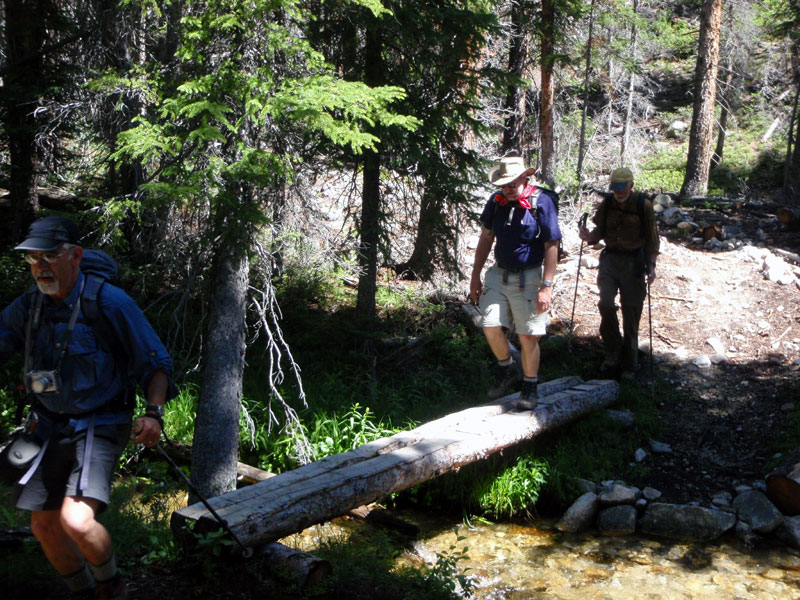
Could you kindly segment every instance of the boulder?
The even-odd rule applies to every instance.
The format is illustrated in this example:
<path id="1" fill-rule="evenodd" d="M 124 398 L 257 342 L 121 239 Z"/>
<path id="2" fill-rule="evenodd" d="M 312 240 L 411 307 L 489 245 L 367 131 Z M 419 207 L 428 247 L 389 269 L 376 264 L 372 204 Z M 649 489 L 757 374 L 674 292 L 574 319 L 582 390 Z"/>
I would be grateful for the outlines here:
<path id="1" fill-rule="evenodd" d="M 702 542 L 714 540 L 735 526 L 737 520 L 735 515 L 722 511 L 698 506 L 680 505 L 664 503 L 654 503 L 649 505 L 638 522 L 639 529 L 643 534 L 663 537 L 680 540 Z"/>
<path id="2" fill-rule="evenodd" d="M 601 510 L 597 518 L 597 529 L 602 533 L 606 535 L 626 535 L 634 533 L 636 529 L 636 507 L 628 505 L 618 505 Z"/>
<path id="3" fill-rule="evenodd" d="M 753 531 L 763 535 L 774 531 L 784 522 L 784 517 L 772 503 L 765 494 L 757 490 L 751 490 L 738 495 L 733 501 L 732 507 L 737 511 L 739 519 L 750 526 Z"/>
<path id="4" fill-rule="evenodd" d="M 556 528 L 563 532 L 574 533 L 581 531 L 590 527 L 593 523 L 599 509 L 599 505 L 598 496 L 591 492 L 587 492 L 578 498 L 570 507 L 562 517 L 560 521 L 556 524 Z"/>
<path id="5" fill-rule="evenodd" d="M 790 517 L 786 517 L 780 527 L 776 530 L 776 534 L 779 539 L 788 545 L 794 548 L 800 549 L 800 516 L 794 516 Z"/>
<path id="6" fill-rule="evenodd" d="M 601 505 L 605 506 L 628 505 L 633 505 L 641 493 L 639 489 L 615 483 L 599 492 L 598 499 Z"/>

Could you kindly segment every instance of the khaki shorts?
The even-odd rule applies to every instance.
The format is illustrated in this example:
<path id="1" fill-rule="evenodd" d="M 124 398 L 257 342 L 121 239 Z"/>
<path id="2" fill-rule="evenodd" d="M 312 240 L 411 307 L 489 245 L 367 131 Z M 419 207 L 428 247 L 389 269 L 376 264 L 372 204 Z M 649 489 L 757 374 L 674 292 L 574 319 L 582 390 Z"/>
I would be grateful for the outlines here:
<path id="1" fill-rule="evenodd" d="M 543 269 L 541 266 L 528 269 L 520 273 L 508 273 L 507 282 L 503 281 L 504 271 L 494 264 L 487 270 L 482 292 L 479 299 L 483 327 L 493 327 L 502 326 L 514 331 L 518 334 L 540 336 L 545 334 L 549 318 L 547 312 L 537 313 L 536 301 L 541 285 Z M 523 287 L 519 287 L 522 276 Z"/>
<path id="2" fill-rule="evenodd" d="M 40 465 L 29 481 L 20 491 L 16 507 L 25 510 L 55 510 L 60 508 L 65 496 L 76 496 L 93 498 L 102 502 L 101 512 L 110 500 L 111 481 L 121 454 L 128 442 L 131 428 L 130 424 L 95 426 L 87 485 L 86 489 L 79 489 L 79 481 L 82 473 L 87 430 L 76 433 L 67 432 L 54 436 L 49 443 Z"/>

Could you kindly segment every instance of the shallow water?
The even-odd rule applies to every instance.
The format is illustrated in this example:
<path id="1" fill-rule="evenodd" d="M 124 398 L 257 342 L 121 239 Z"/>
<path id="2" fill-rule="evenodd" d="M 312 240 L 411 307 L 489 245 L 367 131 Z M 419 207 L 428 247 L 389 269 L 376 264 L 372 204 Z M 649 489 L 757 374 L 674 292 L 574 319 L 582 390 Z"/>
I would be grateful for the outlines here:
<path id="1" fill-rule="evenodd" d="M 701 545 L 629 536 L 616 537 L 600 536 L 595 532 L 575 535 L 557 532 L 552 521 L 538 521 L 532 525 L 475 523 L 470 526 L 405 511 L 395 515 L 420 526 L 421 535 L 398 559 L 398 564 L 434 564 L 438 553 L 450 553 L 453 543 L 459 551 L 466 545 L 468 559 L 457 562 L 474 586 L 472 597 L 483 600 L 561 599 L 600 600 L 639 600 L 648 599 L 671 600 L 714 600 L 727 599 L 800 600 L 800 552 L 778 545 L 747 552 L 735 538 L 712 544 Z M 330 534 L 341 527 L 334 523 L 310 529 L 293 539 L 304 538 L 307 550 L 311 540 Z M 453 527 L 458 527 L 458 536 L 465 538 L 457 542 Z"/>

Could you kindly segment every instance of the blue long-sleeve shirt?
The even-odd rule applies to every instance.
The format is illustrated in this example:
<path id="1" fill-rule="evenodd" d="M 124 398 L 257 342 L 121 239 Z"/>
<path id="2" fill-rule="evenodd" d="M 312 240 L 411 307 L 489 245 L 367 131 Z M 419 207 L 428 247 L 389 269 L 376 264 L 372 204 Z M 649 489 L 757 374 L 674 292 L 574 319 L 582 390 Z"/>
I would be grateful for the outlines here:
<path id="1" fill-rule="evenodd" d="M 172 380 L 172 362 L 166 349 L 140 309 L 124 291 L 106 281 L 98 297 L 99 308 L 116 340 L 116 349 L 107 348 L 108 342 L 100 343 L 96 330 L 79 315 L 60 366 L 59 360 L 67 333 L 68 323 L 79 295 L 85 275 L 80 274 L 75 286 L 64 302 L 55 302 L 46 295 L 43 300 L 41 322 L 35 334 L 30 355 L 29 370 L 60 370 L 61 391 L 36 394 L 37 400 L 51 413 L 75 416 L 79 430 L 88 419 L 87 414 L 96 413 L 96 424 L 125 423 L 131 415 L 122 413 L 112 400 L 121 397 L 126 390 L 129 373 L 145 391 L 155 370 L 163 370 L 169 379 L 168 399 L 175 396 L 177 391 Z M 19 297 L 0 313 L 0 364 L 5 363 L 16 351 L 24 351 L 28 317 L 38 291 L 34 288 Z"/>

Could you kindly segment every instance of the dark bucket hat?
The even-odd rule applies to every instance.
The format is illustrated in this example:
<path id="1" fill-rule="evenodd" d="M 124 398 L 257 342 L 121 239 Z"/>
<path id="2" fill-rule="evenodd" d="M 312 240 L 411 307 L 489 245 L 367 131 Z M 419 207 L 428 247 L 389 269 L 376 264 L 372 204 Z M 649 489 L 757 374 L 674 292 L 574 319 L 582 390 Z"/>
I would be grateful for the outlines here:
<path id="1" fill-rule="evenodd" d="M 15 247 L 15 250 L 26 251 L 52 251 L 57 249 L 65 243 L 74 244 L 79 244 L 81 236 L 77 225 L 67 218 L 61 217 L 47 217 L 37 220 L 32 223 L 25 239 L 22 243 Z"/>

